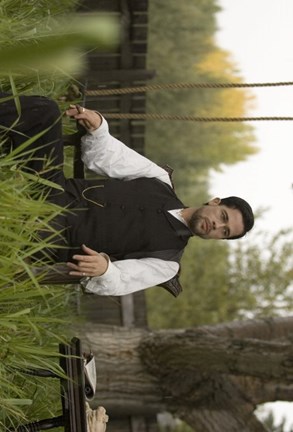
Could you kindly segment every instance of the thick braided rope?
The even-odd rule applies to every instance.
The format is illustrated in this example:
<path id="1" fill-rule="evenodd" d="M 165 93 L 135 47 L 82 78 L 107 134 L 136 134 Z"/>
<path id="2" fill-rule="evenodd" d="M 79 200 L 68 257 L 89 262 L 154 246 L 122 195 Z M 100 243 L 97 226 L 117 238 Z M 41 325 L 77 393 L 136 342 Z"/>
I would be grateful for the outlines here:
<path id="1" fill-rule="evenodd" d="M 141 120 L 171 120 L 173 121 L 178 120 L 182 121 L 205 122 L 232 122 L 255 121 L 292 121 L 293 117 L 208 117 L 186 116 L 170 115 L 150 113 L 145 114 L 143 113 L 103 113 L 103 117 L 110 119 L 118 119 Z"/>
<path id="2" fill-rule="evenodd" d="M 161 90 L 184 89 L 198 88 L 202 89 L 229 88 L 239 88 L 262 87 L 291 86 L 293 82 L 276 82 L 274 83 L 269 82 L 265 83 L 180 83 L 160 84 L 156 84 L 141 86 L 124 88 L 108 89 L 85 90 L 85 96 L 98 96 L 117 95 L 137 93 L 143 93 L 149 91 Z"/>

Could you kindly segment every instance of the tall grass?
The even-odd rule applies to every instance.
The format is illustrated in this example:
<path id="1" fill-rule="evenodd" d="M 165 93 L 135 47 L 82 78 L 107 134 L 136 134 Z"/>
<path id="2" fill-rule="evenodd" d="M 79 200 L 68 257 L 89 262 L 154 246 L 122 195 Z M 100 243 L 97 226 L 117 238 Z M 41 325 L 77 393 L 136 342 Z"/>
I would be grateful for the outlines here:
<path id="1" fill-rule="evenodd" d="M 50 235 L 45 242 L 37 233 L 42 230 L 51 230 L 50 221 L 62 210 L 47 202 L 43 190 L 44 184 L 36 177 L 30 176 L 19 169 L 14 157 L 6 151 L 7 141 L 5 137 L 0 140 L 0 431 L 26 422 L 59 415 L 61 410 L 59 390 L 59 383 L 53 379 L 41 379 L 25 374 L 24 369 L 39 368 L 48 369 L 60 374 L 59 360 L 57 355 L 59 342 L 68 340 L 70 336 L 70 323 L 73 318 L 73 310 L 72 306 L 75 295 L 67 287 L 57 286 L 43 286 L 31 270 L 29 260 L 38 251 L 47 247 L 50 242 Z M 81 48 L 85 46 L 89 49 L 102 48 L 117 41 L 117 27 L 108 21 L 96 19 L 82 23 L 73 16 L 77 0 L 0 0 L 0 90 L 20 94 L 34 93 L 52 97 L 61 105 L 68 88 L 75 81 L 79 86 L 78 77 L 83 68 L 83 52 Z"/>
<path id="2" fill-rule="evenodd" d="M 0 159 L 0 313 L 0 425 L 2 431 L 9 425 L 17 425 L 32 415 L 43 416 L 53 410 L 47 395 L 56 394 L 54 400 L 60 403 L 59 388 L 53 379 L 45 382 L 22 373 L 24 369 L 36 368 L 49 369 L 60 374 L 58 355 L 58 343 L 69 339 L 69 325 L 73 312 L 70 306 L 70 293 L 67 288 L 40 285 L 39 281 L 31 271 L 29 260 L 36 252 L 48 246 L 50 239 L 46 241 L 39 238 L 37 231 L 50 229 L 50 222 L 54 216 L 60 213 L 61 209 L 45 201 L 42 182 L 36 177 L 29 176 L 20 170 L 11 154 L 3 154 L 4 141 L 1 145 L 2 155 Z M 41 392 L 47 403 L 38 400 Z"/>
<path id="3" fill-rule="evenodd" d="M 58 81 L 56 81 L 54 72 L 50 74 L 42 73 L 36 69 L 22 66 L 23 56 L 13 58 L 17 64 L 17 71 L 13 69 L 12 64 L 8 65 L 5 60 L 6 53 L 13 49 L 20 48 L 27 43 L 36 45 L 42 33 L 49 30 L 51 24 L 66 13 L 73 12 L 77 4 L 77 0 L 26 0 L 1 0 L 0 5 L 0 48 L 1 52 L 0 73 L 0 87 L 2 91 L 10 91 L 10 74 L 13 74 L 15 83 L 19 91 L 26 91 L 30 90 L 39 94 L 56 95 L 59 91 L 63 92 L 68 83 L 68 77 L 61 74 L 58 75 Z"/>
<path id="4" fill-rule="evenodd" d="M 0 0 L 0 90 L 5 91 L 10 89 L 10 76 L 12 75 L 18 91 L 36 93 L 57 98 L 69 82 L 76 81 L 77 85 L 81 85 L 79 78 L 85 70 L 85 49 L 90 50 L 97 49 L 101 50 L 113 47 L 117 44 L 119 35 L 117 23 L 113 18 L 91 14 L 78 15 L 73 13 L 78 0 L 71 1 L 67 0 Z"/>

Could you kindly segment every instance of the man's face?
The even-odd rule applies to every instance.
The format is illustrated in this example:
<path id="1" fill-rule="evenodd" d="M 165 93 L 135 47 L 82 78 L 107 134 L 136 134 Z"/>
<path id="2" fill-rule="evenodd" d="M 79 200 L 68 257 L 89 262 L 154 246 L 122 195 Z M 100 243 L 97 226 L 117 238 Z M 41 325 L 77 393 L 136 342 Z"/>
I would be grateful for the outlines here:
<path id="1" fill-rule="evenodd" d="M 244 232 L 244 225 L 242 215 L 239 210 L 225 206 L 220 204 L 221 200 L 219 198 L 215 198 L 206 205 L 194 211 L 189 224 L 191 231 L 196 235 L 204 239 L 225 239 L 240 235 Z"/>

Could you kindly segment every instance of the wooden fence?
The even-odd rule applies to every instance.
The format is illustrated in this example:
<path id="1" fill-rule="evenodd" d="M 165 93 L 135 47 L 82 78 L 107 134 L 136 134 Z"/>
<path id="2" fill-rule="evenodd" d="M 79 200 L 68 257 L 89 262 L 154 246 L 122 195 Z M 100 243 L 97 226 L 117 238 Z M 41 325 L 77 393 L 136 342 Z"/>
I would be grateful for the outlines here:
<path id="1" fill-rule="evenodd" d="M 86 84 L 88 90 L 126 87 L 134 85 L 142 85 L 155 76 L 155 72 L 146 69 L 147 59 L 148 0 L 84 0 L 79 12 L 95 12 L 99 11 L 106 12 L 116 17 L 120 25 L 120 44 L 113 52 L 92 51 L 88 56 L 89 69 L 86 74 Z M 92 96 L 87 96 L 87 106 L 108 113 L 144 113 L 146 108 L 145 94 L 132 94 L 134 95 Z M 111 132 L 123 142 L 141 153 L 144 151 L 144 139 L 145 125 L 144 121 L 116 120 L 109 120 Z"/>
<path id="2" fill-rule="evenodd" d="M 91 51 L 88 55 L 88 69 L 82 80 L 88 90 L 134 86 L 146 84 L 146 81 L 154 77 L 155 73 L 146 69 L 147 55 L 148 0 L 84 0 L 79 9 L 79 13 L 106 12 L 116 17 L 120 21 L 121 37 L 119 46 L 112 52 Z M 144 291 L 121 297 L 103 297 L 91 295 L 81 295 L 79 307 L 80 314 L 89 322 L 114 325 L 143 327 L 147 327 L 147 316 L 145 294 Z M 146 109 L 145 94 L 131 95 L 99 96 L 100 97 L 86 96 L 86 106 L 101 112 L 116 113 L 144 113 Z M 144 153 L 144 143 L 145 125 L 144 121 L 122 120 L 109 120 L 111 133 L 123 142 L 140 153 Z M 110 414 L 110 420 L 107 427 L 107 432 L 154 432 L 158 431 L 155 417 L 144 416 L 136 417 L 127 415 L 123 417 Z"/>
<path id="3" fill-rule="evenodd" d="M 120 23 L 121 33 L 120 43 L 114 51 L 106 52 L 97 50 L 91 51 L 88 55 L 88 69 L 82 80 L 86 85 L 87 90 L 111 88 L 118 88 L 128 86 L 145 84 L 147 80 L 154 76 L 154 72 L 146 70 L 147 54 L 148 0 L 84 0 L 79 9 L 79 13 L 103 12 L 115 16 Z M 99 323 L 142 327 L 147 325 L 145 297 L 144 291 L 133 295 L 113 298 L 86 296 L 82 299 L 80 307 L 82 312 L 88 320 Z M 145 94 L 131 95 L 99 96 L 86 96 L 86 106 L 104 112 L 137 112 L 144 113 L 146 108 Z M 145 121 L 121 120 L 109 120 L 111 133 L 123 142 L 140 153 L 144 153 Z"/>

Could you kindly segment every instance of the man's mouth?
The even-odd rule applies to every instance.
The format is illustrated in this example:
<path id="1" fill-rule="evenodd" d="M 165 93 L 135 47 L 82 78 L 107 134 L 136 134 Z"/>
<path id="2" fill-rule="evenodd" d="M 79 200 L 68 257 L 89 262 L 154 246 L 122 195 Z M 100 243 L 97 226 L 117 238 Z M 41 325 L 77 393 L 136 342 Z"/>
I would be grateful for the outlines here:
<path id="1" fill-rule="evenodd" d="M 206 217 L 204 220 L 203 227 L 206 234 L 210 234 L 209 233 L 211 229 L 211 225 L 208 219 Z"/>

